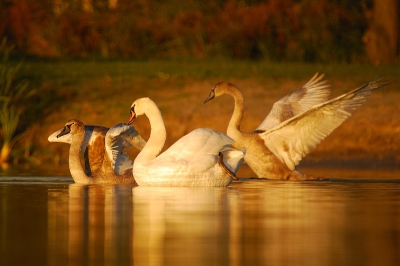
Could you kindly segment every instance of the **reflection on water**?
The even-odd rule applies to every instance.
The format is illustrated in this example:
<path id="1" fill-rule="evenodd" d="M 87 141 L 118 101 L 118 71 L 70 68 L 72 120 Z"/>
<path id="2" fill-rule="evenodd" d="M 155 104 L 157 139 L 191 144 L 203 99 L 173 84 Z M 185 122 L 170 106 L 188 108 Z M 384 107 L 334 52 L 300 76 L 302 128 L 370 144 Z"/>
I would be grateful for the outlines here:
<path id="1" fill-rule="evenodd" d="M 240 255 L 239 241 L 237 232 L 238 212 L 233 205 L 238 199 L 238 194 L 230 189 L 222 188 L 148 188 L 138 187 L 133 189 L 135 238 L 134 240 L 135 262 L 141 263 L 145 262 L 151 265 L 162 265 L 164 261 L 182 265 L 208 265 L 212 264 L 221 265 L 227 265 L 236 255 Z"/>
<path id="2" fill-rule="evenodd" d="M 233 183 L 229 188 L 150 188 L 121 185 L 94 185 L 88 186 L 72 184 L 70 178 L 1 178 L 0 183 L 0 265 L 189 265 L 303 265 L 400 265 L 400 185 L 398 181 L 382 182 L 374 180 L 366 182 L 347 181 L 321 182 L 286 182 L 253 180 Z"/>
<path id="3" fill-rule="evenodd" d="M 59 265 L 68 262 L 68 265 L 86 265 L 90 264 L 95 265 L 121 265 L 120 263 L 132 261 L 132 238 L 133 234 L 132 219 L 132 186 L 89 186 L 70 184 L 68 190 L 49 190 L 48 201 L 48 225 L 47 229 L 48 241 L 48 265 Z"/>

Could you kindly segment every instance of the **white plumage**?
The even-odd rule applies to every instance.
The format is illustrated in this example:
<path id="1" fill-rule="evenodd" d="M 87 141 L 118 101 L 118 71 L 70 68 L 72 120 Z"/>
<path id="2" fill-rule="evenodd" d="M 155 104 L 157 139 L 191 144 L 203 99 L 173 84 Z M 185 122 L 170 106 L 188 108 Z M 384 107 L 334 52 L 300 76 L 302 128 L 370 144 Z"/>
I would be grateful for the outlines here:
<path id="1" fill-rule="evenodd" d="M 137 182 L 141 186 L 205 186 L 212 187 L 227 186 L 231 181 L 238 169 L 245 152 L 235 150 L 229 146 L 233 143 L 233 140 L 227 136 L 209 129 L 201 128 L 193 131 L 180 139 L 159 156 L 159 154 L 164 145 L 166 137 L 166 133 L 165 126 L 160 111 L 154 102 L 148 98 L 142 98 L 137 100 L 132 104 L 131 111 L 132 117 L 129 123 L 133 122 L 137 116 L 145 114 L 149 119 L 151 126 L 151 133 L 147 143 L 143 149 L 138 155 L 135 160 L 133 169 L 133 173 Z"/>

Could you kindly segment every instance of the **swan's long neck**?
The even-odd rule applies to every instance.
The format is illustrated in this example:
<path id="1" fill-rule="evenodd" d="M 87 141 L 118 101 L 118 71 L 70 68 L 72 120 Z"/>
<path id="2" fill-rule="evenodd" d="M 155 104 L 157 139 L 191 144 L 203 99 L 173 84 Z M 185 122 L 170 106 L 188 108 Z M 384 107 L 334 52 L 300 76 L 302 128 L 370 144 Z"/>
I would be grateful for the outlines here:
<path id="1" fill-rule="evenodd" d="M 242 120 L 244 109 L 244 102 L 243 97 L 239 89 L 235 87 L 233 87 L 235 88 L 230 90 L 226 93 L 233 97 L 235 102 L 234 110 L 228 126 L 227 133 L 227 135 L 234 139 L 236 139 L 238 135 L 241 135 L 240 129 L 240 125 Z"/>
<path id="2" fill-rule="evenodd" d="M 161 113 L 155 104 L 152 102 L 147 105 L 145 113 L 149 120 L 151 127 L 151 131 L 150 136 L 146 144 L 135 160 L 135 163 L 139 162 L 143 164 L 147 163 L 157 157 L 161 151 L 165 143 L 166 137 L 166 131 L 163 119 Z"/>
<path id="3" fill-rule="evenodd" d="M 82 166 L 80 159 L 80 148 L 84 140 L 85 136 L 85 132 L 83 130 L 83 132 L 76 134 L 73 135 L 72 141 L 70 146 L 69 155 L 69 167 L 71 175 L 75 182 L 76 183 L 83 184 L 87 184 L 92 183 L 92 179 L 86 175 Z"/>

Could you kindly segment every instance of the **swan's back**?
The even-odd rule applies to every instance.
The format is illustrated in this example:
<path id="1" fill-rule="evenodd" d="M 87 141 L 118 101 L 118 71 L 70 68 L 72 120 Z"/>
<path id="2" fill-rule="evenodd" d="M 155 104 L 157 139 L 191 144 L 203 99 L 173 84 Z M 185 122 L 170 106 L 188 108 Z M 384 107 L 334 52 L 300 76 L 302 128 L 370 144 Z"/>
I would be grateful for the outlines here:
<path id="1" fill-rule="evenodd" d="M 230 147 L 234 141 L 229 137 L 224 134 L 205 128 L 200 128 L 191 132 L 180 139 L 164 152 L 149 163 L 145 167 L 146 174 L 141 177 L 135 173 L 138 171 L 143 173 L 139 166 L 135 163 L 134 165 L 134 174 L 139 185 L 154 186 L 226 186 L 231 182 L 231 178 L 222 169 L 218 163 L 219 153 L 222 152 L 224 164 L 234 173 L 236 173 L 244 156 L 243 151 L 238 151 Z"/>
<path id="2" fill-rule="evenodd" d="M 206 128 L 200 128 L 194 130 L 181 138 L 170 147 L 163 153 L 156 158 L 162 160 L 166 157 L 172 157 L 176 160 L 191 160 L 195 161 L 198 157 L 207 154 L 218 154 L 221 148 L 228 145 L 233 144 L 234 141 L 226 135 Z"/>

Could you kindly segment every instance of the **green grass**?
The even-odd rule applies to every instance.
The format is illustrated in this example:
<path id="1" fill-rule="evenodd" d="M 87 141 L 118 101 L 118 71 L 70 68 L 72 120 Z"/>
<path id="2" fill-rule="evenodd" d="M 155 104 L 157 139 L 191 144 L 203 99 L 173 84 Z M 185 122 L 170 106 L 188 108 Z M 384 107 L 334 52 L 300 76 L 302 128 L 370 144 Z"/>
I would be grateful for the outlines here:
<path id="1" fill-rule="evenodd" d="M 361 86 L 378 75 L 388 77 L 392 83 L 380 91 L 381 96 L 389 93 L 389 98 L 381 97 L 377 100 L 368 101 L 367 109 L 380 108 L 382 116 L 392 115 L 400 113 L 398 102 L 400 93 L 400 65 L 386 65 L 378 66 L 354 64 L 309 64 L 284 62 L 208 60 L 191 60 L 128 61 L 124 60 L 49 60 L 27 61 L 21 75 L 29 79 L 33 88 L 37 89 L 37 98 L 30 102 L 32 110 L 21 116 L 28 125 L 31 133 L 28 146 L 33 148 L 30 154 L 41 161 L 46 161 L 61 158 L 67 160 L 68 146 L 60 144 L 51 144 L 47 142 L 47 136 L 64 125 L 68 119 L 77 118 L 88 124 L 96 124 L 110 126 L 128 119 L 130 105 L 136 98 L 148 96 L 155 100 L 163 114 L 169 137 L 166 146 L 170 145 L 189 130 L 198 127 L 209 127 L 224 133 L 234 104 L 227 98 L 223 98 L 203 106 L 203 102 L 212 86 L 219 81 L 228 80 L 238 85 L 242 90 L 245 98 L 246 110 L 242 129 L 250 130 L 258 125 L 268 113 L 272 104 L 285 95 L 295 90 L 306 82 L 317 72 L 324 73 L 332 86 L 334 96 Z M 144 136 L 148 136 L 149 130 L 147 119 L 142 119 L 135 125 Z M 359 137 L 362 133 L 352 133 L 350 128 L 338 133 L 337 139 L 351 134 Z M 319 154 L 335 154 L 334 148 L 328 145 L 320 149 Z M 351 126 L 356 127 L 358 118 L 354 118 Z M 381 110 L 383 106 L 387 106 L 387 110 Z M 338 157 L 344 153 L 336 153 Z M 18 145 L 26 146 L 23 142 Z M 362 150 L 355 155 L 365 152 Z"/>
<path id="2" fill-rule="evenodd" d="M 163 60 L 155 61 L 121 61 L 113 60 L 107 61 L 103 60 L 99 61 L 80 61 L 35 61 L 26 62 L 25 76 L 38 81 L 46 80 L 61 85 L 81 85 L 93 79 L 105 78 L 109 77 L 113 80 L 129 80 L 132 78 L 150 79 L 167 77 L 177 79 L 190 78 L 196 80 L 202 80 L 212 78 L 228 79 L 269 78 L 288 78 L 298 80 L 311 75 L 316 72 L 324 73 L 330 78 L 350 79 L 355 78 L 372 78 L 378 75 L 388 76 L 398 78 L 400 69 L 400 65 L 384 65 L 378 66 L 354 64 L 317 64 L 253 61 L 206 60 L 185 60 L 167 61 Z"/>

